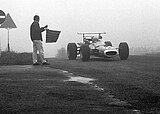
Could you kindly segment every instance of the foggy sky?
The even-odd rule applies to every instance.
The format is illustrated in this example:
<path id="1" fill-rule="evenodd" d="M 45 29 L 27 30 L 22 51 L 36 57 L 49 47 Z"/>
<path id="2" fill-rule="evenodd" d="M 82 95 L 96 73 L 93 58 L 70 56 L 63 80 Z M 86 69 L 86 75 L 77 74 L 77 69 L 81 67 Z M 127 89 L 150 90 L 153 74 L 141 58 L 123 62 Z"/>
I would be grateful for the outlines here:
<path id="1" fill-rule="evenodd" d="M 57 49 L 64 47 L 70 42 L 82 42 L 81 36 L 77 35 L 77 32 L 106 32 L 107 34 L 102 36 L 104 40 L 110 40 L 114 46 L 118 46 L 121 41 L 127 41 L 130 47 L 138 47 L 142 46 L 149 47 L 156 47 L 160 46 L 160 0 L 1 0 L 1 8 L 6 14 L 9 13 L 18 28 L 10 30 L 10 44 L 11 50 L 22 52 L 32 52 L 32 43 L 30 39 L 29 32 L 29 28 L 33 20 L 34 15 L 40 15 L 40 26 L 44 26 L 47 24 L 49 27 L 49 29 L 62 31 L 59 38 L 57 43 L 46 44 L 44 41 L 45 57 L 53 57 L 55 54 Z M 3 29 L 0 29 L 1 48 L 4 50 L 7 48 L 7 30 Z M 44 31 L 43 36 L 45 42 L 45 33 Z"/>

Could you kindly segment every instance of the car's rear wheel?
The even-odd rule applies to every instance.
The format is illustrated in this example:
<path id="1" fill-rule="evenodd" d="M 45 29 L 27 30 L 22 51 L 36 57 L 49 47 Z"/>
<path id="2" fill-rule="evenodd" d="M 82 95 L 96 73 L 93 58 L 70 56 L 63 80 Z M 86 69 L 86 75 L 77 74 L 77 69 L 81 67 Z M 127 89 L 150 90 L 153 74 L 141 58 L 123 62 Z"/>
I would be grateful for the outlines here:
<path id="1" fill-rule="evenodd" d="M 76 43 L 69 43 L 67 46 L 67 55 L 70 61 L 71 60 L 75 60 L 77 56 L 77 47 Z"/>
<path id="2" fill-rule="evenodd" d="M 129 47 L 127 43 L 125 42 L 121 42 L 119 45 L 119 55 L 121 60 L 127 60 L 129 55 Z"/>
<path id="3" fill-rule="evenodd" d="M 90 50 L 89 45 L 84 44 L 84 46 L 83 44 L 80 48 L 80 56 L 82 61 L 88 61 L 90 58 Z"/>

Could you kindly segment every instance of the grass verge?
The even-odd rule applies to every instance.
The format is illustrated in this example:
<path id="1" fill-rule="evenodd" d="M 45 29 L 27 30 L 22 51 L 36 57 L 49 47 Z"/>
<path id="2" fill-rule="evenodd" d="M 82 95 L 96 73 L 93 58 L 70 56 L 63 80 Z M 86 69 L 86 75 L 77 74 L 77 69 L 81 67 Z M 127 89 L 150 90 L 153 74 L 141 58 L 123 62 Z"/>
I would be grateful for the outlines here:
<path id="1" fill-rule="evenodd" d="M 25 53 L 27 52 L 22 53 L 18 53 L 13 51 L 11 52 L 10 52 L 5 51 L 1 53 L 0 60 L 0 65 L 27 65 L 32 64 L 32 53 Z"/>

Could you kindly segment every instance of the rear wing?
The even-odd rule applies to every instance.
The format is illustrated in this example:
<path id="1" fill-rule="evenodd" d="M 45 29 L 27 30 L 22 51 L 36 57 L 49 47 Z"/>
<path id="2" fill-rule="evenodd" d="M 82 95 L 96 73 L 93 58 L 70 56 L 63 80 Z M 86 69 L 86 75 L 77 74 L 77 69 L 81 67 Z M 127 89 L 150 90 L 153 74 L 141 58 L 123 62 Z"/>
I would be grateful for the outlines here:
<path id="1" fill-rule="evenodd" d="M 79 32 L 76 34 L 81 35 L 82 35 L 83 39 L 83 43 L 86 39 L 91 40 L 91 37 L 94 37 L 92 36 L 98 34 L 96 35 L 101 36 L 101 34 L 106 34 L 106 32 Z"/>
<path id="2" fill-rule="evenodd" d="M 106 32 L 79 32 L 76 34 L 81 35 L 88 35 L 86 34 L 90 35 L 93 34 L 97 34 L 101 35 L 102 34 L 106 34 Z"/>

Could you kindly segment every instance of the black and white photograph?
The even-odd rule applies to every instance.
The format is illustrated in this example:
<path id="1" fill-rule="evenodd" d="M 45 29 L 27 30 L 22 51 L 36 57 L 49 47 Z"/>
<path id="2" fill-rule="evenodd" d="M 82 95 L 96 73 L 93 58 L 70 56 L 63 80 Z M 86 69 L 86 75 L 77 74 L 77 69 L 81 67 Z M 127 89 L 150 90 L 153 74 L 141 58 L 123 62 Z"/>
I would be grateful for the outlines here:
<path id="1" fill-rule="evenodd" d="M 0 114 L 160 114 L 160 0 L 0 0 L 0 76 Z"/>

